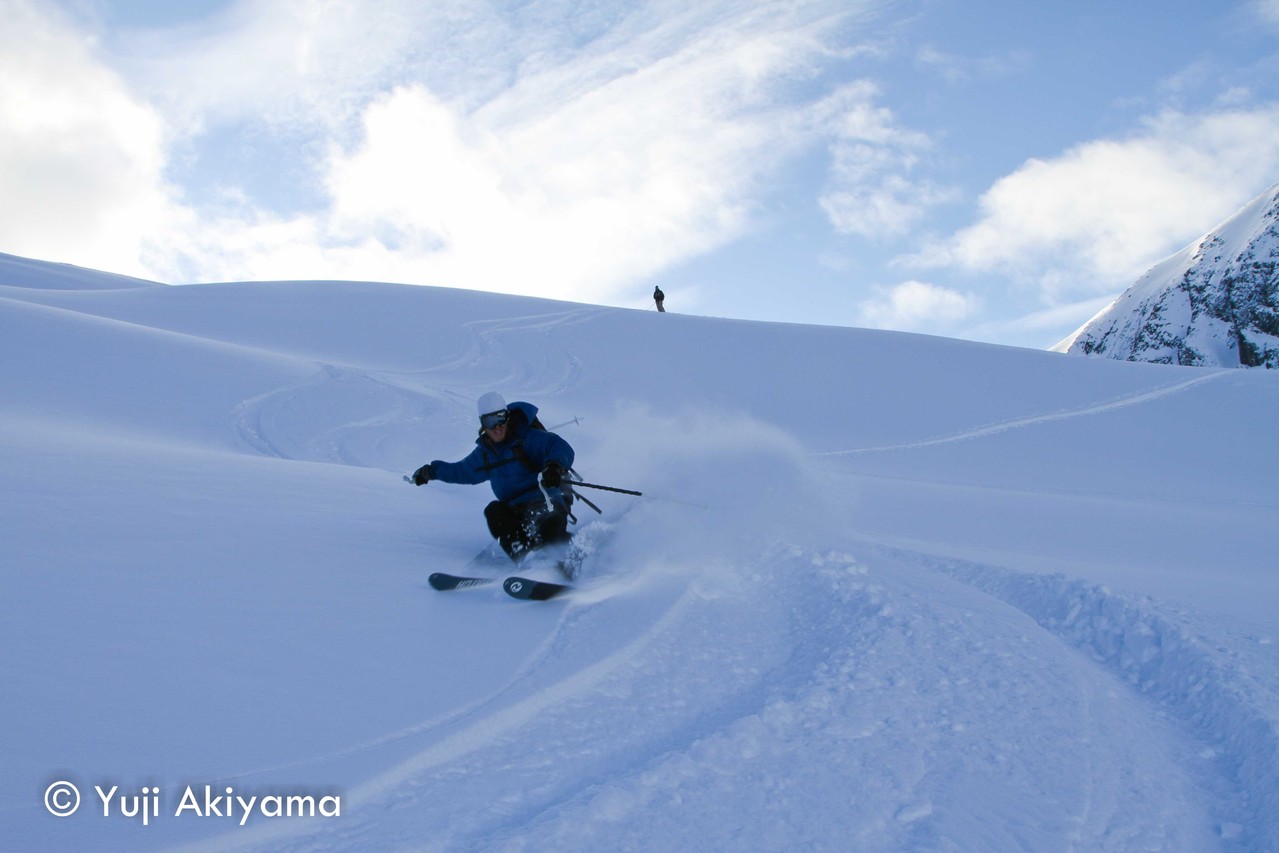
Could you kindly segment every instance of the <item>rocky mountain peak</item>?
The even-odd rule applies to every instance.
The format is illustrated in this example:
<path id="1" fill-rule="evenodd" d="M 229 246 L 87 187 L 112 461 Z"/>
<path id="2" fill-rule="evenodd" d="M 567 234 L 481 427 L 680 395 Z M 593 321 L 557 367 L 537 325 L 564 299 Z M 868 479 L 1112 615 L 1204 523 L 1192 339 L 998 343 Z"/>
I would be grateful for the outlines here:
<path id="1" fill-rule="evenodd" d="M 1150 270 L 1111 304 L 1054 349 L 1073 353 L 1125 360 L 1203 366 L 1279 367 L 1279 185 L 1275 185 L 1205 236 Z"/>

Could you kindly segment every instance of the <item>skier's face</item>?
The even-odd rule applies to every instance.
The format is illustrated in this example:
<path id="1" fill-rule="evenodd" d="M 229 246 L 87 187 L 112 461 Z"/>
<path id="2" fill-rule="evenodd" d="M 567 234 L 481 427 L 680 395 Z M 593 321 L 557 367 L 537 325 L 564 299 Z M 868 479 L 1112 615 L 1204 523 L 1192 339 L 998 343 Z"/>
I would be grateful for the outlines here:
<path id="1" fill-rule="evenodd" d="M 500 443 L 506 438 L 508 429 L 509 413 L 505 408 L 496 411 L 481 415 L 480 419 L 481 427 L 493 442 Z"/>

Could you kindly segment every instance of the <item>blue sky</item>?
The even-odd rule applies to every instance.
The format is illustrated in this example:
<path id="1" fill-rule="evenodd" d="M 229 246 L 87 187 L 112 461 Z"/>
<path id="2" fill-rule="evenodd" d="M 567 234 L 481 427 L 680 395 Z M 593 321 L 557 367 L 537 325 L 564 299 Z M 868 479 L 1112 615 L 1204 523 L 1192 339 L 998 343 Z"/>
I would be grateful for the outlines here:
<path id="1" fill-rule="evenodd" d="M 198 0 L 181 4 L 100 0 L 0 0 L 0 251 L 173 282 L 278 279 L 357 279 L 443 285 L 646 308 L 655 283 L 667 293 L 667 310 L 737 318 L 889 328 L 1041 348 L 1065 337 L 1157 261 L 1185 246 L 1279 180 L 1279 0 L 1204 3 L 822 0 L 622 3 L 585 0 L 438 3 L 403 0 Z"/>

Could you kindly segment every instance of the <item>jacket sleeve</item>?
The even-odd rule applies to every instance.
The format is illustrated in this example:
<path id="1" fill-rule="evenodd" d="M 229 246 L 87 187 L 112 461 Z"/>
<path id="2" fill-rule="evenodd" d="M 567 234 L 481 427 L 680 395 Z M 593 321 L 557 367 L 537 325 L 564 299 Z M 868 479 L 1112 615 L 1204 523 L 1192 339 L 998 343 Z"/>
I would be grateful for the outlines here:
<path id="1" fill-rule="evenodd" d="M 436 460 L 431 463 L 432 478 L 443 482 L 459 484 L 478 484 L 489 480 L 491 475 L 491 468 L 486 468 L 484 449 L 478 446 L 467 456 L 458 462 L 447 462 Z"/>

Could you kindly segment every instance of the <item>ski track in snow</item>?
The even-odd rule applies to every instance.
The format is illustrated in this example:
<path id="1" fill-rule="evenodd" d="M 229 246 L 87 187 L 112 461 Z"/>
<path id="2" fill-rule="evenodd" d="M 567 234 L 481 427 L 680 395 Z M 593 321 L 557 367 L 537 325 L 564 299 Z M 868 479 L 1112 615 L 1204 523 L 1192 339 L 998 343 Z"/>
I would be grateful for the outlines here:
<path id="1" fill-rule="evenodd" d="M 557 395 L 574 386 L 581 377 L 583 365 L 561 339 L 564 334 L 570 334 L 573 326 L 585 323 L 610 309 L 584 308 L 558 312 L 494 320 L 473 321 L 463 325 L 471 336 L 469 348 L 453 357 L 401 376 L 404 382 L 422 390 L 430 390 L 437 380 L 447 381 L 451 387 L 456 387 L 458 375 L 466 376 L 478 390 L 467 389 L 467 394 L 457 395 L 458 402 L 469 402 L 483 391 L 495 388 L 520 388 L 523 395 L 539 399 Z"/>
<path id="2" fill-rule="evenodd" d="M 1013 419 L 957 432 L 953 434 L 901 444 L 818 452 L 811 454 L 816 457 L 845 456 L 929 447 L 983 437 L 1015 429 L 1039 425 L 1051 422 L 1104 413 L 1157 400 L 1170 395 L 1182 392 L 1206 382 L 1218 380 L 1231 374 L 1228 370 L 1211 370 L 1187 380 L 1105 402 L 1072 410 Z"/>
<path id="3" fill-rule="evenodd" d="M 544 665 L 555 651 L 561 634 L 570 622 L 575 611 L 570 607 L 551 611 L 558 614 L 558 621 L 538 646 L 528 652 L 520 665 L 505 682 L 485 696 L 434 717 L 344 749 L 303 759 L 283 765 L 256 768 L 226 777 L 225 782 L 249 778 L 288 769 L 311 767 L 416 739 L 426 739 L 439 732 L 447 730 L 462 720 L 491 714 L 493 708 L 502 708 L 504 699 L 528 682 Z M 612 580 L 589 583 L 591 559 L 615 527 L 613 522 L 594 521 L 577 529 L 575 542 L 585 541 L 587 560 L 578 581 L 580 585 L 571 599 L 563 599 L 560 603 L 571 601 L 583 604 L 608 598 L 627 585 L 624 581 Z M 477 573 L 501 575 L 510 573 L 510 563 L 494 543 L 470 561 Z M 498 585 L 482 589 L 453 591 L 445 594 L 475 599 L 494 599 L 501 603 L 510 604 Z"/>
<path id="4" fill-rule="evenodd" d="M 395 376 L 325 364 L 306 382 L 272 391 L 242 402 L 231 415 L 232 428 L 246 446 L 263 455 L 298 461 L 315 461 L 364 467 L 385 467 L 396 444 L 410 444 L 415 426 L 425 418 L 453 406 L 451 398 L 406 386 Z M 363 418 L 353 421 L 344 417 L 344 411 L 362 412 Z"/>
<path id="5" fill-rule="evenodd" d="M 980 839 L 984 849 L 1197 849 L 1259 849 L 1274 838 L 1262 802 L 1233 807 L 1248 790 L 1273 791 L 1271 753 L 1242 756 L 1247 744 L 1216 744 L 1187 755 L 1182 727 L 1194 727 L 1196 715 L 1237 714 L 1223 678 L 1174 627 L 1085 584 L 886 552 L 862 560 L 846 553 L 777 547 L 752 566 L 733 566 L 734 578 L 682 576 L 599 581 L 595 596 L 548 605 L 556 629 L 516 678 L 478 707 L 395 737 L 422 737 L 431 743 L 347 794 L 355 819 L 297 838 L 298 827 L 276 826 L 220 837 L 196 848 L 359 849 L 512 850 L 678 849 L 685 838 L 716 839 L 715 849 L 910 849 L 947 847 L 946 838 Z M 1186 685 L 1159 684 L 1160 677 L 1196 679 L 1203 707 L 1175 707 Z M 629 638 L 616 649 L 597 648 L 605 624 Z M 955 579 L 949 594 L 938 599 L 938 576 Z M 991 789 L 1005 791 L 1005 806 L 990 803 Z M 1105 764 L 1092 761 L 1095 749 L 1109 753 Z"/>
<path id="6" fill-rule="evenodd" d="M 1276 697 L 1247 677 L 1247 669 L 1225 648 L 1214 649 L 1150 599 L 1132 600 L 1116 594 L 1106 587 L 1058 575 L 1036 576 L 965 561 L 937 561 L 925 558 L 939 570 L 1016 607 L 1053 635 L 1081 651 L 1108 672 L 1147 698 L 1167 716 L 1182 721 L 1203 744 L 1203 761 L 1230 789 L 1229 799 L 1239 811 L 1224 820 L 1225 833 L 1243 849 L 1272 849 L 1279 844 L 1279 724 L 1274 712 Z"/>
<path id="7" fill-rule="evenodd" d="M 313 759 L 309 764 L 414 738 L 434 742 L 348 792 L 345 798 L 353 809 L 369 815 L 361 823 L 376 823 L 378 811 L 411 809 L 452 815 L 459 819 L 480 817 L 480 813 L 447 806 L 465 770 L 451 769 L 473 762 L 482 766 L 490 760 L 476 761 L 473 754 L 508 750 L 530 736 L 527 728 L 549 709 L 568 703 L 641 654 L 690 605 L 692 597 L 686 592 L 633 622 L 643 625 L 638 635 L 621 648 L 591 662 L 581 662 L 581 649 L 565 649 L 573 643 L 564 638 L 594 605 L 609 597 L 608 587 L 619 582 L 609 580 L 584 590 L 588 595 L 562 599 L 554 603 L 501 604 L 544 608 L 558 624 L 505 685 L 476 703 L 336 755 Z M 299 831 L 296 827 L 269 825 L 250 833 L 236 832 L 182 849 L 206 850 L 276 848 Z M 338 833 L 342 846 L 361 847 L 359 831 L 345 824 Z M 451 849 L 434 830 L 429 844 L 414 835 L 402 840 L 405 844 Z M 566 675 L 548 684 L 547 672 L 562 669 L 565 651 L 576 651 Z M 424 783 L 423 775 L 436 772 L 435 785 Z M 530 685 L 530 676 L 536 672 L 538 678 Z M 476 595 L 471 591 L 448 595 Z M 517 751 L 507 761 L 519 760 Z M 301 847 L 307 849 L 312 842 L 303 841 Z"/>
<path id="8" fill-rule="evenodd" d="M 479 348 L 466 368 L 471 369 L 488 364 L 506 365 L 508 371 L 489 383 L 494 387 L 521 388 L 526 395 L 539 398 L 556 396 L 576 384 L 582 373 L 581 362 L 560 339 L 563 334 L 571 335 L 572 326 L 587 322 L 605 309 L 581 309 L 564 312 L 499 321 L 475 322 L 468 326 L 475 336 Z M 442 369 L 453 372 L 459 368 L 456 364 Z"/>
<path id="9" fill-rule="evenodd" d="M 1101 669 L 1150 701 L 1157 715 L 1179 720 L 1203 745 L 1201 766 L 1193 771 L 1213 780 L 1204 784 L 1218 791 L 1224 816 L 1216 815 L 1220 838 L 1239 850 L 1279 847 L 1279 720 L 1273 712 L 1277 696 L 1237 674 L 1240 667 L 1224 649 L 1218 653 L 1171 617 L 1161 614 L 1154 600 L 1130 601 L 1102 586 L 1058 575 L 1046 576 L 1020 573 L 1007 568 L 883 548 L 882 553 L 891 553 L 954 578 L 1017 608 L 1069 647 L 1076 648 Z M 921 441 L 811 454 L 815 456 L 842 456 L 929 447 L 993 435 L 1005 431 L 1145 404 L 1230 375 L 1227 370 L 1213 370 L 1180 382 L 1069 411 L 1014 419 Z"/>
<path id="10" fill-rule="evenodd" d="M 492 373 L 492 378 L 484 387 L 519 388 L 522 394 L 536 399 L 555 396 L 574 385 L 581 373 L 581 362 L 557 339 L 560 333 L 599 314 L 602 308 L 469 323 L 473 345 L 465 352 L 437 365 L 399 373 L 319 363 L 315 375 L 305 382 L 273 390 L 242 402 L 231 415 L 232 428 L 246 446 L 263 455 L 298 461 L 312 461 L 390 469 L 390 461 L 404 456 L 398 449 L 415 445 L 417 429 L 425 419 L 460 412 L 457 419 L 469 422 L 469 410 L 482 389 L 457 386 L 452 380 L 445 387 L 433 377 L 453 377 L 460 371 L 469 375 Z M 361 412 L 364 416 L 358 421 L 345 420 L 343 412 Z M 318 431 L 315 425 L 328 423 L 328 427 Z"/>

